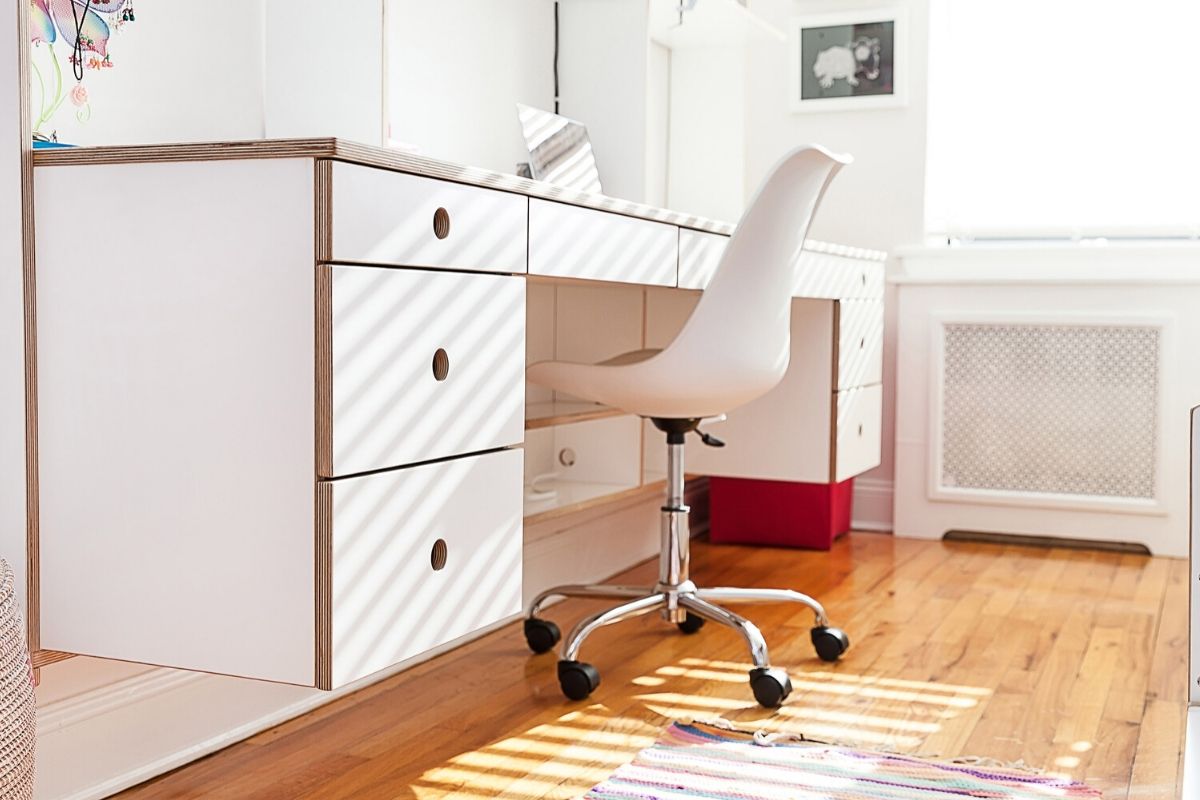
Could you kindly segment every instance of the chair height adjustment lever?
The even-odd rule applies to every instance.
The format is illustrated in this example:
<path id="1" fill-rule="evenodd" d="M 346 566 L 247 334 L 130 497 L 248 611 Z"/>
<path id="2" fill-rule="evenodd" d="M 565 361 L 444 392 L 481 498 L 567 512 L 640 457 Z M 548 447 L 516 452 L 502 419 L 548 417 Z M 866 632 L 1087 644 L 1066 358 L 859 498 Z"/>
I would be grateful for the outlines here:
<path id="1" fill-rule="evenodd" d="M 696 429 L 694 432 L 699 436 L 704 444 L 708 446 L 720 448 L 725 446 L 725 442 L 712 434 Z"/>

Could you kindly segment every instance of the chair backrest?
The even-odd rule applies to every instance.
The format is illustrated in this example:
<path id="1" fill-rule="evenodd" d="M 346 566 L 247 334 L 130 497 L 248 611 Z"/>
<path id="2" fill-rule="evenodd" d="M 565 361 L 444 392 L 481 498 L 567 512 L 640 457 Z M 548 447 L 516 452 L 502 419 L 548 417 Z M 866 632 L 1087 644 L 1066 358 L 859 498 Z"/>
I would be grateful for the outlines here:
<path id="1" fill-rule="evenodd" d="M 849 157 L 836 155 L 819 146 L 809 145 L 794 149 L 779 161 L 760 186 L 731 237 L 714 276 L 688 321 L 673 342 L 660 354 L 661 360 L 688 369 L 702 369 L 723 381 L 739 381 L 750 399 L 772 389 L 786 373 L 790 351 L 790 314 L 796 259 L 823 193 L 840 168 L 853 160 Z"/>

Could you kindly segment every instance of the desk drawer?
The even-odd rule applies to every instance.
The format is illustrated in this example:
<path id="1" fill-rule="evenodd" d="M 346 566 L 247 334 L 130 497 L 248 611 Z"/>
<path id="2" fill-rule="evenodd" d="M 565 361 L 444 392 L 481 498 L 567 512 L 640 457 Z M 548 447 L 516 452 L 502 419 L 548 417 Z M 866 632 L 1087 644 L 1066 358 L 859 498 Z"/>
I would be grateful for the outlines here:
<path id="1" fill-rule="evenodd" d="M 837 312 L 837 335 L 838 339 L 836 389 L 845 389 L 876 384 L 882 381 L 882 358 L 884 310 L 882 300 L 846 300 L 836 304 Z"/>
<path id="2" fill-rule="evenodd" d="M 318 317 L 331 354 L 327 368 L 318 367 L 318 472 L 323 477 L 341 476 L 517 444 L 523 440 L 525 296 L 524 278 L 505 276 L 335 265 L 322 267 L 321 282 L 329 295 Z"/>
<path id="3" fill-rule="evenodd" d="M 705 289 L 715 274 L 730 238 L 722 235 L 681 228 L 679 246 L 679 287 L 689 289 Z"/>
<path id="4" fill-rule="evenodd" d="M 836 424 L 833 481 L 839 482 L 860 474 L 879 465 L 881 456 L 882 398 L 882 385 L 875 385 L 841 391 L 836 394 L 837 419 Z"/>
<path id="5" fill-rule="evenodd" d="M 332 563 L 328 682 L 336 688 L 521 612 L 523 451 L 515 449 L 332 482 Z"/>
<path id="6" fill-rule="evenodd" d="M 796 265 L 796 278 L 793 291 L 793 297 L 839 299 L 851 298 L 880 299 L 884 294 L 884 264 L 875 262 L 808 251 L 803 251 Z M 712 279 L 730 238 L 721 235 L 681 228 L 679 247 L 679 288 L 704 289 Z"/>
<path id="7" fill-rule="evenodd" d="M 529 273 L 541 275 L 669 286 L 676 286 L 678 259 L 678 229 L 674 226 L 596 210 L 530 198 L 529 219 Z"/>
<path id="8" fill-rule="evenodd" d="M 323 260 L 362 262 L 438 268 L 455 268 L 512 273 L 525 272 L 527 200 L 524 196 L 341 162 L 332 162 L 331 244 Z"/>
<path id="9" fill-rule="evenodd" d="M 882 299 L 884 291 L 884 263 L 815 252 L 806 250 L 802 252 L 796 268 L 796 280 L 793 296 L 830 299 L 861 298 Z"/>

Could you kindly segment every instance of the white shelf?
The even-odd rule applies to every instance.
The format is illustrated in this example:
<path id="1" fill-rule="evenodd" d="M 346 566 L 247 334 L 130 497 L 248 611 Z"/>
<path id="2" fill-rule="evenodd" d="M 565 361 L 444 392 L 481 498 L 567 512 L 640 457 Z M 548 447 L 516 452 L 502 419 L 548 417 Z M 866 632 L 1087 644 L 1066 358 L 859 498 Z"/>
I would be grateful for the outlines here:
<path id="1" fill-rule="evenodd" d="M 680 23 L 679 0 L 652 0 L 650 7 L 650 39 L 669 48 L 745 46 L 764 41 L 787 42 L 783 31 L 756 15 L 736 0 L 699 0 L 692 10 L 683 12 L 682 24 Z"/>
<path id="2" fill-rule="evenodd" d="M 577 401 L 573 402 L 556 401 L 551 402 L 527 403 L 525 411 L 525 430 L 531 430 L 626 415 L 621 410 L 595 403 Z"/>
<path id="3" fill-rule="evenodd" d="M 582 505 L 590 501 L 624 493 L 639 488 L 637 485 L 572 481 L 558 479 L 545 482 L 539 485 L 556 492 L 556 497 L 539 500 L 528 499 L 529 489 L 526 485 L 526 497 L 524 503 L 524 514 L 526 518 L 569 506 Z"/>

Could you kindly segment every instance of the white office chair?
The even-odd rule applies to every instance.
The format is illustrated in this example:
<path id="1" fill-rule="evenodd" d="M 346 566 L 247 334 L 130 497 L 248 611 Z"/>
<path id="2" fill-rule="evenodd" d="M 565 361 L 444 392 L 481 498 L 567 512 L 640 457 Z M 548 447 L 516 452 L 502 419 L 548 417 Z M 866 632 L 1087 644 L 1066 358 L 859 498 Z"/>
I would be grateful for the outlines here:
<path id="1" fill-rule="evenodd" d="M 703 419 L 723 414 L 768 392 L 783 378 L 789 362 L 791 297 L 794 279 L 793 262 L 824 191 L 838 170 L 852 159 L 810 145 L 792 151 L 777 164 L 758 191 L 732 235 L 714 277 L 685 326 L 666 349 L 634 351 L 595 365 L 550 361 L 530 365 L 526 376 L 534 383 L 611 406 L 649 419 L 666 434 L 668 447 L 667 502 L 663 508 L 659 582 L 653 587 L 594 585 L 563 585 L 538 594 L 528 608 L 524 629 L 528 644 L 535 653 L 550 651 L 562 636 L 555 624 L 536 615 L 548 598 L 573 596 L 626 598 L 627 602 L 581 620 L 566 638 L 558 666 L 560 686 L 567 697 L 581 701 L 599 685 L 599 673 L 592 665 L 576 660 L 582 643 L 595 629 L 658 609 L 685 633 L 697 632 L 706 619 L 737 629 L 745 639 L 753 659 L 750 682 L 756 700 L 765 707 L 779 707 L 792 689 L 786 670 L 771 667 L 764 638 L 754 624 L 714 602 L 796 602 L 811 608 L 817 616 L 811 639 L 821 659 L 835 662 L 850 645 L 844 632 L 829 626 L 822 606 L 809 596 L 788 589 L 697 588 L 689 578 L 688 506 L 684 504 L 684 435 L 698 433 L 708 445 L 720 446 L 720 441 L 698 430 Z"/>

